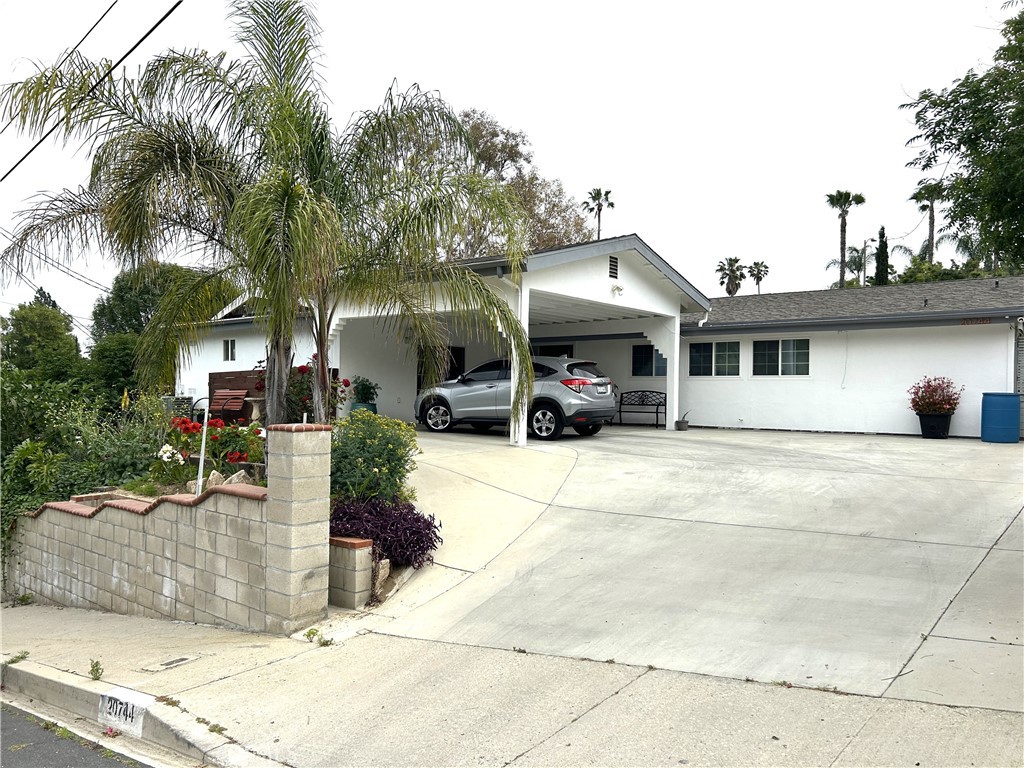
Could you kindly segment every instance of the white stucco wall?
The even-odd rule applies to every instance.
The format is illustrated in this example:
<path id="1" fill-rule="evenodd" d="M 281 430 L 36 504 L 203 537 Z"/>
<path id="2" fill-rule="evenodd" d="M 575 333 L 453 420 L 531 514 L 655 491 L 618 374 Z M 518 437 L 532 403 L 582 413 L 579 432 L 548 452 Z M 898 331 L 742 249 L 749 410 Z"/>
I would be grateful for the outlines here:
<path id="1" fill-rule="evenodd" d="M 215 372 L 252 370 L 259 361 L 266 359 L 266 336 L 263 328 L 248 322 L 220 324 L 214 326 L 191 351 L 190 359 L 183 361 L 179 368 L 178 380 L 175 390 L 179 396 L 192 396 L 197 400 L 208 396 L 209 374 Z M 293 348 L 295 364 L 299 365 L 308 361 L 315 350 L 310 332 L 304 327 L 297 330 Z M 223 341 L 227 339 L 235 339 L 235 359 L 230 361 L 223 360 Z"/>
<path id="2" fill-rule="evenodd" d="M 681 412 L 688 411 L 691 425 L 724 427 L 919 434 L 918 418 L 909 408 L 908 388 L 923 376 L 945 376 L 966 387 L 958 410 L 952 419 L 950 435 L 979 437 L 982 392 L 1013 392 L 1012 331 L 1006 324 L 968 326 L 709 337 L 682 338 Z M 810 338 L 810 376 L 752 376 L 752 341 L 759 339 Z M 688 342 L 740 341 L 740 377 L 693 377 L 688 374 Z"/>
<path id="3" fill-rule="evenodd" d="M 680 302 L 678 291 L 633 251 L 618 253 L 618 278 L 610 278 L 608 256 L 599 257 L 563 264 L 553 268 L 523 273 L 523 285 L 531 291 L 541 291 L 582 300 L 606 302 L 622 308 L 674 316 L 678 315 Z M 622 289 L 613 292 L 613 285 Z"/>

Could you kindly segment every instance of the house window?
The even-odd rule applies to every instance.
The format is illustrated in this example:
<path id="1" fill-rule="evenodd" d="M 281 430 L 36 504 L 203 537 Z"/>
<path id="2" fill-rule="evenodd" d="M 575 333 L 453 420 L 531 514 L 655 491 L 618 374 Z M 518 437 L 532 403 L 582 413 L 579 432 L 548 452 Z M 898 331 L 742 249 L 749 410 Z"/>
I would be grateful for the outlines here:
<path id="1" fill-rule="evenodd" d="M 609 278 L 616 279 L 618 278 L 618 270 L 619 264 L 617 256 L 611 255 L 613 256 L 609 256 L 609 272 L 608 274 Z"/>
<path id="2" fill-rule="evenodd" d="M 757 376 L 798 375 L 809 376 L 809 339 L 783 339 L 753 341 L 753 375 Z"/>
<path id="3" fill-rule="evenodd" d="M 716 376 L 739 376 L 739 341 L 715 342 L 715 370 L 714 372 Z"/>
<path id="4" fill-rule="evenodd" d="M 225 339 L 223 342 L 223 361 L 234 361 L 236 358 L 236 339 Z"/>
<path id="5" fill-rule="evenodd" d="M 667 360 L 651 345 L 633 345 L 632 350 L 632 376 L 636 377 L 651 376 L 667 376 Z"/>
<path id="6" fill-rule="evenodd" d="M 689 343 L 689 376 L 711 376 L 713 373 L 713 358 L 714 354 L 713 350 L 714 346 L 712 343 Z"/>
<path id="7" fill-rule="evenodd" d="M 740 354 L 738 341 L 709 343 L 690 343 L 689 348 L 689 376 L 739 376 L 739 366 Z"/>

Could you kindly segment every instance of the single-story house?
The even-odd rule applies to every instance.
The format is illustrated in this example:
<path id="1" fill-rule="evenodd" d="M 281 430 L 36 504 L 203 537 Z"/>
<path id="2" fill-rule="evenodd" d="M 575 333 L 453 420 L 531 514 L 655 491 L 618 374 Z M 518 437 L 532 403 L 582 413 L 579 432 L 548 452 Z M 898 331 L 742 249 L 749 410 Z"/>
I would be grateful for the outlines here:
<path id="1" fill-rule="evenodd" d="M 651 390 L 666 392 L 668 429 L 686 413 L 691 426 L 915 434 L 919 429 L 905 390 L 924 375 L 947 376 L 966 388 L 950 434 L 979 436 L 982 392 L 1021 392 L 1024 346 L 1024 277 L 1017 277 L 708 299 L 635 234 L 532 253 L 516 285 L 502 259 L 475 260 L 470 266 L 510 303 L 527 329 L 536 354 L 576 356 L 596 360 L 622 391 Z M 366 308 L 342 305 L 338 310 L 330 341 L 330 363 L 344 378 L 360 374 L 380 383 L 379 412 L 409 420 L 418 386 L 416 349 Z M 183 396 L 208 397 L 213 375 L 249 371 L 266 356 L 264 333 L 239 301 L 211 322 L 208 334 L 181 367 L 177 390 Z M 453 376 L 496 355 L 480 341 L 454 337 L 450 340 Z M 308 360 L 314 348 L 308 331 L 295 338 L 296 365 Z"/>

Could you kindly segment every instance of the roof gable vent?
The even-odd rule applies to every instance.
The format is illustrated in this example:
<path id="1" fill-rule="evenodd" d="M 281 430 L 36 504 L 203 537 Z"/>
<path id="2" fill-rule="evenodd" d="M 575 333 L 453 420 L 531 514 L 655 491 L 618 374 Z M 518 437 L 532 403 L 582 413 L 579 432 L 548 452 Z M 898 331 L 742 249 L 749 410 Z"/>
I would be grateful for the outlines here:
<path id="1" fill-rule="evenodd" d="M 618 266 L 619 268 L 618 256 L 612 254 L 609 258 L 609 269 L 608 276 L 613 279 L 617 279 L 619 275 Z"/>

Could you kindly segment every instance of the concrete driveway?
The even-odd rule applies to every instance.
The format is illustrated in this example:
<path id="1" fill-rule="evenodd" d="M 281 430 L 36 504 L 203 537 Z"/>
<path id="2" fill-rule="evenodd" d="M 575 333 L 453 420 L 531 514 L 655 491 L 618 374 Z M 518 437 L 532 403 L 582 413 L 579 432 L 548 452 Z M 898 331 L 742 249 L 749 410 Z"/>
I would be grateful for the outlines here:
<path id="1" fill-rule="evenodd" d="M 392 635 L 619 663 L 863 694 L 1017 711 L 1024 710 L 1022 499 L 1022 447 L 960 439 L 939 441 L 908 437 L 702 430 L 667 432 L 641 427 L 614 427 L 590 439 L 569 435 L 560 442 L 513 449 L 502 436 L 465 433 L 418 436 L 423 451 L 415 477 L 422 506 L 442 519 L 445 539 L 435 566 L 423 572 L 367 619 L 367 627 Z"/>

